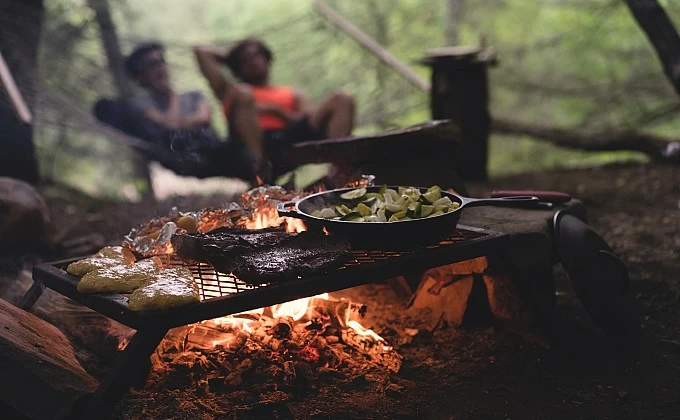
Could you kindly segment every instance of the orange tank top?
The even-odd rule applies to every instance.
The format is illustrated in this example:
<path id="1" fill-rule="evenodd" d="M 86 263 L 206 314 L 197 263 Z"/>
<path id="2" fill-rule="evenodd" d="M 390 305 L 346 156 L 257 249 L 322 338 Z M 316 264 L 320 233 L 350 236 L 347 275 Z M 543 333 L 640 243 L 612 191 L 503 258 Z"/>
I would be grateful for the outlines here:
<path id="1" fill-rule="evenodd" d="M 251 86 L 251 90 L 256 104 L 272 104 L 292 113 L 296 110 L 295 90 L 290 87 L 286 86 L 268 86 L 264 87 L 256 86 Z M 285 120 L 278 116 L 270 114 L 260 113 L 259 120 L 260 125 L 263 130 L 281 130 L 286 128 L 287 124 Z M 229 117 L 231 105 L 231 101 L 225 101 L 223 104 L 223 109 L 226 116 Z"/>

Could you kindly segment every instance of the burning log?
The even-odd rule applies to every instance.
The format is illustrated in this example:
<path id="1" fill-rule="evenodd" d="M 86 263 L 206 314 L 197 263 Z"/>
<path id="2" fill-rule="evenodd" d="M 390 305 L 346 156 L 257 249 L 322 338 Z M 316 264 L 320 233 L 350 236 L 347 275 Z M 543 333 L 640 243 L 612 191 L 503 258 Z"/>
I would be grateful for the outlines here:
<path id="1" fill-rule="evenodd" d="M 288 316 L 286 316 L 277 319 L 274 325 L 271 330 L 273 336 L 280 339 L 287 338 L 291 338 L 291 333 L 294 327 L 294 322 L 292 317 Z"/>
<path id="2" fill-rule="evenodd" d="M 348 328 L 342 331 L 342 335 L 343 341 L 348 345 L 360 351 L 372 360 L 394 373 L 398 372 L 401 367 L 403 359 L 391 346 L 388 346 L 382 338 L 376 340 L 377 335 L 371 330 L 365 330 L 361 331 L 360 325 L 353 324 L 355 328 Z"/>

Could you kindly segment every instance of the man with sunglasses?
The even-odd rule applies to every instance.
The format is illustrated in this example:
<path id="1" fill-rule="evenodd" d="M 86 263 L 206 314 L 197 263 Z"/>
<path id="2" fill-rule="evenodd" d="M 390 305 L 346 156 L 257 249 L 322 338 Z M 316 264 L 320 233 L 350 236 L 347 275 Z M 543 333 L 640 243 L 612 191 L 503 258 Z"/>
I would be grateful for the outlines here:
<path id="1" fill-rule="evenodd" d="M 126 69 L 129 75 L 137 81 L 146 90 L 145 95 L 135 98 L 132 104 L 133 109 L 141 114 L 148 120 L 158 125 L 160 129 L 176 130 L 181 129 L 194 129 L 209 128 L 211 121 L 211 109 L 202 93 L 198 91 L 178 93 L 172 88 L 169 71 L 164 55 L 164 49 L 162 45 L 157 43 L 139 45 L 126 60 Z"/>
<path id="2" fill-rule="evenodd" d="M 148 156 L 181 175 L 195 176 L 200 178 L 214 176 L 233 176 L 254 182 L 257 175 L 265 175 L 258 149 L 251 147 L 248 136 L 235 136 L 223 142 L 211 126 L 211 109 L 202 92 L 194 91 L 178 93 L 173 88 L 162 44 L 150 43 L 138 46 L 126 59 L 125 66 L 128 74 L 144 88 L 145 92 L 128 103 L 103 99 L 96 104 L 94 111 L 98 119 L 131 135 L 151 142 L 172 153 L 163 152 L 163 156 Z M 253 126 L 245 116 L 252 113 L 252 120 L 256 119 L 256 110 L 243 104 L 238 107 L 242 116 L 240 125 Z"/>

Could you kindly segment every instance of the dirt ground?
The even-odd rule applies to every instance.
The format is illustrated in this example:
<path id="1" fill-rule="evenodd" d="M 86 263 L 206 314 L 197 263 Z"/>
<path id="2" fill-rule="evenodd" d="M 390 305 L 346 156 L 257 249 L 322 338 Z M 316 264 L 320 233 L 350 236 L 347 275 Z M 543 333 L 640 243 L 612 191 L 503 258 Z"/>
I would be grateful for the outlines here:
<path id="1" fill-rule="evenodd" d="M 348 383 L 326 383 L 314 390 L 293 395 L 286 404 L 296 418 L 618 418 L 680 418 L 680 167 L 631 164 L 592 169 L 570 170 L 514 176 L 471 187 L 474 196 L 483 196 L 493 189 L 514 188 L 548 189 L 568 192 L 582 200 L 589 211 L 589 221 L 628 265 L 635 303 L 641 316 L 643 337 L 639 345 L 611 340 L 595 327 L 568 287 L 568 282 L 558 269 L 559 294 L 556 327 L 550 334 L 541 335 L 511 330 L 498 325 L 476 330 L 439 329 L 432 334 L 421 334 L 410 343 L 397 346 L 405 361 L 400 372 L 385 381 L 369 377 Z M 225 197 L 173 199 L 158 203 L 120 204 L 97 202 L 57 189 L 45 189 L 60 241 L 69 247 L 50 251 L 53 257 L 90 252 L 92 247 L 119 241 L 133 224 L 167 212 L 173 205 L 189 210 L 230 201 Z M 185 418 L 228 418 L 238 405 L 255 401 L 238 401 L 238 396 L 209 393 L 190 387 L 161 392 L 144 388 L 131 391 L 116 409 L 116 417 Z M 383 283 L 342 292 L 369 306 L 366 324 L 388 338 L 395 336 L 394 329 L 419 328 L 417 319 L 407 319 L 403 310 L 405 302 Z"/>

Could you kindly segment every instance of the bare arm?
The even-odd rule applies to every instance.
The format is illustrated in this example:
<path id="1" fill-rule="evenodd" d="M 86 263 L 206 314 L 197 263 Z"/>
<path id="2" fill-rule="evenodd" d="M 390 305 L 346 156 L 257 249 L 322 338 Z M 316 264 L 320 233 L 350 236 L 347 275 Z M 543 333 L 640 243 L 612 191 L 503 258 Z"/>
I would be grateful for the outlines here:
<path id="1" fill-rule="evenodd" d="M 197 105 L 196 110 L 190 115 L 181 120 L 181 128 L 196 128 L 209 126 L 211 122 L 212 111 L 210 106 L 206 100 L 202 99 Z"/>
<path id="2" fill-rule="evenodd" d="M 229 91 L 230 83 L 222 72 L 220 62 L 223 58 L 225 53 L 217 48 L 212 46 L 198 46 L 193 49 L 201 72 L 208 82 L 215 95 L 219 100 L 223 100 Z"/>
<path id="3" fill-rule="evenodd" d="M 169 129 L 174 129 L 181 128 L 182 119 L 180 113 L 180 104 L 179 95 L 173 93 L 170 102 L 168 109 L 164 112 L 155 108 L 147 108 L 144 112 L 144 116 L 150 120 Z"/>

